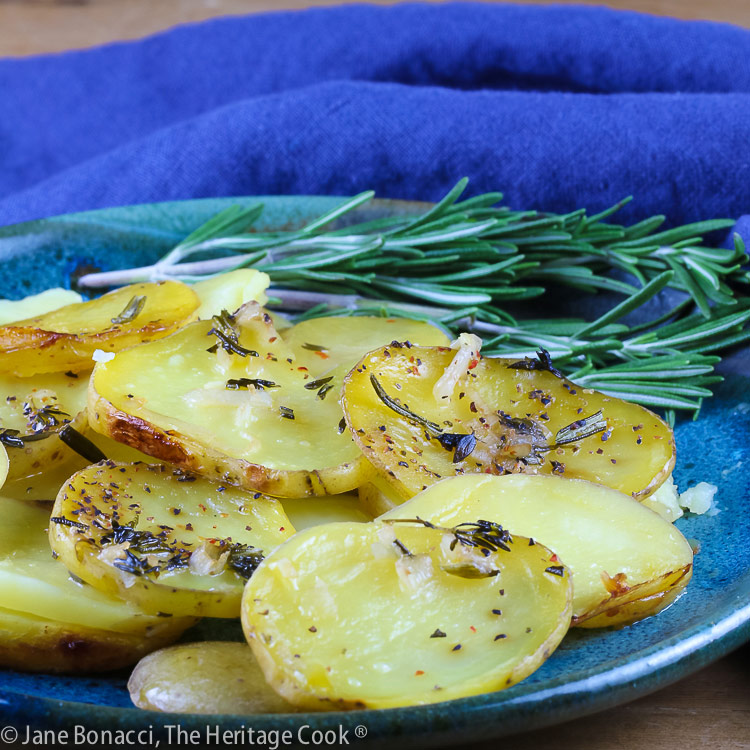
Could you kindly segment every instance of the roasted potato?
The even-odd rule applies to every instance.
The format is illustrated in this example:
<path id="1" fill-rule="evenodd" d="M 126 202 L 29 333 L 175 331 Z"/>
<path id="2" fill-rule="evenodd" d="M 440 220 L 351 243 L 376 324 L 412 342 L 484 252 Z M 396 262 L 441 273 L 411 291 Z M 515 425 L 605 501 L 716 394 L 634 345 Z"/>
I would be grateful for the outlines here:
<path id="1" fill-rule="evenodd" d="M 585 481 L 544 476 L 510 475 L 499 477 L 475 474 L 443 480 L 382 516 L 380 520 L 418 517 L 439 525 L 454 525 L 464 518 L 493 518 L 513 533 L 533 538 L 553 550 L 572 571 L 574 582 L 572 624 L 590 627 L 627 624 L 657 612 L 672 601 L 691 579 L 693 554 L 690 545 L 678 529 L 642 504 L 617 491 Z"/>
<path id="2" fill-rule="evenodd" d="M 232 312 L 247 303 L 254 301 L 263 306 L 267 301 L 267 297 L 265 293 L 270 283 L 270 277 L 265 273 L 252 269 L 243 268 L 218 275 L 196 283 L 192 287 L 200 299 L 200 306 L 197 312 L 197 318 L 209 320 L 215 315 L 220 315 L 223 309 Z"/>
<path id="3" fill-rule="evenodd" d="M 243 586 L 263 556 L 295 532 L 278 501 L 159 465 L 121 464 L 109 461 L 89 467 L 75 474 L 61 489 L 53 509 L 49 535 L 51 547 L 69 570 L 95 588 L 139 605 L 146 613 L 157 614 L 238 617 Z"/>
<path id="4" fill-rule="evenodd" d="M 64 565 L 54 559 L 47 540 L 49 510 L 32 503 L 0 497 L 4 520 L 0 527 L 0 597 L 3 607 L 0 617 L 0 652 L 2 665 L 35 670 L 84 671 L 105 670 L 133 663 L 144 654 L 176 640 L 184 630 L 195 622 L 195 618 L 159 617 L 149 616 L 137 607 L 109 596 L 73 578 Z"/>
<path id="5" fill-rule="evenodd" d="M 22 500 L 45 501 L 53 503 L 61 487 L 73 474 L 92 464 L 91 460 L 71 451 L 71 456 L 61 463 L 39 470 L 35 474 L 31 474 L 8 481 L 2 489 L 2 495 Z M 81 420 L 86 422 L 80 426 L 80 431 L 86 439 L 93 443 L 103 454 L 108 459 L 124 463 L 144 462 L 150 464 L 151 458 L 137 450 L 119 443 L 90 429 L 84 412 Z"/>
<path id="6" fill-rule="evenodd" d="M 269 683 L 287 701 L 302 708 L 317 710 L 392 707 L 436 702 L 508 687 L 534 671 L 553 651 L 568 628 L 573 590 L 568 572 L 545 547 L 520 537 L 511 538 L 492 524 L 469 524 L 453 530 L 377 522 L 367 524 L 341 523 L 323 525 L 298 533 L 264 560 L 246 587 L 242 604 L 242 627 Z"/>
<path id="7" fill-rule="evenodd" d="M 7 452 L 3 444 L 0 442 L 0 489 L 2 488 L 6 480 L 8 473 L 9 466 L 9 462 Z"/>
<path id="8" fill-rule="evenodd" d="M 267 683 L 251 650 L 246 643 L 213 641 L 184 644 L 162 649 L 145 657 L 137 664 L 127 684 L 132 702 L 139 708 L 174 713 L 217 714 L 261 714 L 294 712 L 294 708 L 277 694 Z"/>
<path id="9" fill-rule="evenodd" d="M 402 318 L 388 318 L 368 316 L 332 317 L 314 318 L 300 322 L 282 333 L 283 338 L 294 352 L 297 363 L 306 367 L 314 377 L 326 374 L 337 367 L 344 366 L 347 371 L 366 353 L 393 341 L 418 343 L 423 346 L 443 346 L 448 344 L 449 340 L 445 333 L 435 326 L 419 321 Z"/>
<path id="10" fill-rule="evenodd" d="M 343 521 L 368 522 L 373 520 L 373 515 L 364 508 L 356 495 L 349 493 L 344 494 L 312 498 L 282 498 L 281 503 L 294 528 L 298 531 L 322 524 Z"/>
<path id="11" fill-rule="evenodd" d="M 107 352 L 115 352 L 142 342 L 160 338 L 167 335 L 183 325 L 193 317 L 200 304 L 197 294 L 188 286 L 176 281 L 136 284 L 124 287 L 87 302 L 71 304 L 50 312 L 0 327 L 0 366 L 3 372 L 25 377 L 45 373 L 71 371 L 77 373 L 91 368 L 93 354 L 97 349 Z"/>
<path id="12" fill-rule="evenodd" d="M 28 296 L 18 300 L 12 300 L 0 299 L 0 327 L 25 319 L 41 315 L 71 304 L 82 302 L 81 295 L 71 290 L 59 288 L 52 288 L 37 294 Z"/>
<path id="13" fill-rule="evenodd" d="M 123 632 L 89 627 L 85 624 L 62 622 L 6 609 L 0 609 L 0 666 L 27 672 L 58 673 L 90 673 L 111 671 L 132 665 L 147 653 L 173 643 L 187 627 L 186 621 L 152 618 L 152 623 L 140 632 Z M 79 606 L 74 593 L 67 602 L 70 607 Z"/>
<path id="14" fill-rule="evenodd" d="M 237 315 L 220 317 L 211 322 L 196 322 L 174 335 L 118 354 L 113 361 L 98 364 L 92 377 L 89 398 L 89 420 L 94 429 L 157 458 L 197 473 L 279 497 L 337 494 L 354 489 L 360 483 L 361 453 L 341 424 L 343 415 L 337 397 L 343 376 L 354 361 L 333 368 L 325 377 L 317 378 L 297 359 L 305 349 L 286 343 L 257 303 L 243 306 Z M 378 318 L 391 336 L 399 329 Z M 434 328 L 422 323 L 425 335 L 434 336 Z M 408 320 L 410 333 L 415 324 Z"/>
<path id="15" fill-rule="evenodd" d="M 10 462 L 9 481 L 51 470 L 55 467 L 70 462 L 76 454 L 58 438 L 57 432 L 62 425 L 69 423 L 76 429 L 84 429 L 87 422 L 85 412 L 88 384 L 88 375 L 53 373 L 21 378 L 3 372 L 0 376 L 0 435 L 7 448 Z"/>
<path id="16" fill-rule="evenodd" d="M 370 462 L 405 500 L 442 478 L 467 473 L 542 473 L 589 480 L 618 490 L 639 499 L 650 495 L 669 476 L 675 461 L 673 433 L 660 418 L 643 407 L 579 387 L 535 362 L 481 357 L 476 344 L 461 341 L 458 350 L 444 347 L 385 346 L 366 355 L 345 379 L 342 402 L 350 432 Z"/>

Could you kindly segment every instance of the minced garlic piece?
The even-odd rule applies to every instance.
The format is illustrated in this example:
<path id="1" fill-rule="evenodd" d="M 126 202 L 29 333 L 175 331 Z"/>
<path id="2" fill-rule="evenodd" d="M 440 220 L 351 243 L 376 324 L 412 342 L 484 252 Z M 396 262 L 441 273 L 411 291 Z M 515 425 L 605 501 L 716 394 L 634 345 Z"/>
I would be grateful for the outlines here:
<path id="1" fill-rule="evenodd" d="M 225 571 L 229 553 L 229 549 L 221 554 L 220 547 L 205 541 L 201 546 L 195 549 L 191 554 L 189 560 L 189 568 L 191 572 L 197 575 L 218 575 Z"/>
<path id="2" fill-rule="evenodd" d="M 473 334 L 461 333 L 458 338 L 451 345 L 452 350 L 457 348 L 457 352 L 443 374 L 433 387 L 433 395 L 438 403 L 451 399 L 458 381 L 472 366 L 478 362 L 482 343 L 482 339 Z"/>

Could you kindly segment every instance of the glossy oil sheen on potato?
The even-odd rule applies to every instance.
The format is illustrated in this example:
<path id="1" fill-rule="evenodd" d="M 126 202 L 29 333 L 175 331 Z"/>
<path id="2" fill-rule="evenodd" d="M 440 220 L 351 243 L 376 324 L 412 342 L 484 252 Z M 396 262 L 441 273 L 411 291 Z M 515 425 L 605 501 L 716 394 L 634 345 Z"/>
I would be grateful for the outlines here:
<path id="1" fill-rule="evenodd" d="M 92 355 L 96 349 L 111 352 L 167 335 L 188 321 L 194 314 L 200 304 L 197 294 L 187 286 L 174 280 L 156 283 L 144 283 L 127 286 L 87 302 L 71 304 L 50 312 L 0 327 L 0 364 L 2 371 L 25 377 L 41 373 L 90 370 Z M 120 322 L 117 321 L 134 299 L 143 297 L 143 303 L 135 315 Z"/>
<path id="2" fill-rule="evenodd" d="M 566 569 L 551 562 L 551 551 L 520 538 L 485 557 L 478 549 L 458 544 L 450 550 L 451 532 L 411 525 L 372 524 L 334 523 L 300 532 L 263 562 L 245 589 L 242 610 L 243 629 L 270 684 L 291 703 L 312 710 L 378 708 L 431 703 L 508 687 L 530 674 L 553 651 L 567 630 L 571 609 L 572 586 Z"/>
<path id="3" fill-rule="evenodd" d="M 0 375 L 0 430 L 17 430 L 21 436 L 49 434 L 47 438 L 25 442 L 23 447 L 7 447 L 10 463 L 9 479 L 14 480 L 48 470 L 68 462 L 75 457 L 75 453 L 56 437 L 56 432 L 62 424 L 69 423 L 76 429 L 83 429 L 87 421 L 85 412 L 88 384 L 88 374 L 72 374 L 52 373 L 21 378 L 3 371 Z M 47 426 L 38 421 L 45 411 L 51 411 Z"/>
<path id="4" fill-rule="evenodd" d="M 54 506 L 50 528 L 50 544 L 66 567 L 93 587 L 135 603 L 152 614 L 234 617 L 238 616 L 242 589 L 255 561 L 295 533 L 278 500 L 246 492 L 160 465 L 101 463 L 77 472 L 61 489 Z"/>
<path id="5" fill-rule="evenodd" d="M 596 627 L 625 624 L 653 614 L 669 604 L 685 588 L 692 574 L 692 548 L 678 529 L 638 502 L 616 491 L 584 481 L 541 476 L 510 475 L 502 477 L 467 475 L 441 481 L 385 515 L 383 519 L 419 517 L 440 525 L 452 525 L 467 517 L 494 518 L 511 532 L 534 538 L 553 550 L 572 571 L 574 583 L 573 624 Z"/>
<path id="6" fill-rule="evenodd" d="M 246 643 L 211 641 L 178 645 L 159 650 L 141 659 L 128 680 L 128 688 L 133 704 L 142 709 L 174 713 L 211 714 L 252 714 L 289 713 L 296 710 L 269 686 L 250 648 Z"/>
<path id="7" fill-rule="evenodd" d="M 348 434 L 339 428 L 343 414 L 338 399 L 343 377 L 357 358 L 342 364 L 333 335 L 326 342 L 331 350 L 331 369 L 324 375 L 311 373 L 303 362 L 310 353 L 302 347 L 285 343 L 266 314 L 256 307 L 244 306 L 236 318 L 239 343 L 253 354 L 243 356 L 220 349 L 208 351 L 218 341 L 210 332 L 215 324 L 209 321 L 192 324 L 171 337 L 118 354 L 114 361 L 99 364 L 93 375 L 89 401 L 92 428 L 164 461 L 250 489 L 282 497 L 333 494 L 352 490 L 360 483 L 361 453 Z M 233 390 L 227 387 L 244 378 L 266 383 Z M 418 324 L 429 337 L 436 329 L 426 324 Z M 378 319 L 391 336 L 398 333 L 382 319 Z M 410 334 L 415 324 L 408 320 Z M 350 329 L 346 341 L 355 336 Z"/>
<path id="8" fill-rule="evenodd" d="M 579 387 L 547 371 L 511 368 L 515 361 L 479 356 L 463 371 L 450 398 L 437 400 L 432 390 L 456 355 L 454 349 L 388 346 L 369 353 L 347 377 L 342 401 L 351 433 L 371 463 L 405 500 L 442 478 L 470 472 L 501 474 L 508 472 L 542 473 L 589 480 L 641 498 L 656 490 L 670 473 L 674 463 L 674 443 L 671 431 L 661 419 L 643 407 Z M 388 395 L 449 433 L 476 435 L 476 448 L 466 459 L 453 462 L 454 454 L 425 432 L 422 426 L 392 411 L 377 395 L 370 376 L 374 376 Z M 559 430 L 600 411 L 607 430 L 568 445 L 546 450 L 543 446 L 552 445 Z M 530 462 L 531 445 L 542 446 L 535 463 Z"/>
<path id="9" fill-rule="evenodd" d="M 144 655 L 174 642 L 189 623 L 180 620 L 171 623 L 162 619 L 147 630 L 139 633 L 125 633 L 39 617 L 26 613 L 0 608 L 0 666 L 25 672 L 60 673 L 97 673 L 115 670 L 131 665 Z M 72 597 L 69 606 L 76 606 L 76 599 Z"/>
<path id="10" fill-rule="evenodd" d="M 53 558 L 47 539 L 50 511 L 35 504 L 0 497 L 0 506 L 3 512 L 3 522 L 0 526 L 0 598 L 6 615 L 3 626 L 7 639 L 4 644 L 34 644 L 39 639 L 46 641 L 52 627 L 56 633 L 65 631 L 71 638 L 79 633 L 82 643 L 93 630 L 97 632 L 96 638 L 101 640 L 103 632 L 128 636 L 116 641 L 122 644 L 142 642 L 141 654 L 175 640 L 188 627 L 196 621 L 192 618 L 165 618 L 146 615 L 141 609 L 74 580 L 64 565 Z M 38 662 L 33 668 L 42 669 Z"/>

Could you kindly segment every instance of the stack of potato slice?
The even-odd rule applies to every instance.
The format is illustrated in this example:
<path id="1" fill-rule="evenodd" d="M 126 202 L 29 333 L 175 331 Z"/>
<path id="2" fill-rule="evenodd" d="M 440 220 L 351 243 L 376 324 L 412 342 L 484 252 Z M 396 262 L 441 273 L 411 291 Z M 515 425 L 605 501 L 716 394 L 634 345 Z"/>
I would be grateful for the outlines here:
<path id="1" fill-rule="evenodd" d="M 144 658 L 130 680 L 135 705 L 159 710 L 264 712 L 388 707 L 434 702 L 511 686 L 535 670 L 554 651 L 570 626 L 622 626 L 657 612 L 675 600 L 692 573 L 692 549 L 676 528 L 640 503 L 666 481 L 674 464 L 673 434 L 660 418 L 643 408 L 576 386 L 560 376 L 544 355 L 515 362 L 482 357 L 480 339 L 465 334 L 452 344 L 440 329 L 418 320 L 366 317 L 322 317 L 291 324 L 263 309 L 268 276 L 244 269 L 190 287 L 174 282 L 139 284 L 0 327 L 0 485 L 9 523 L 0 533 L 0 663 L 45 671 L 93 671 L 123 666 L 178 638 L 199 617 L 241 618 L 248 645 L 213 643 L 176 646 Z"/>

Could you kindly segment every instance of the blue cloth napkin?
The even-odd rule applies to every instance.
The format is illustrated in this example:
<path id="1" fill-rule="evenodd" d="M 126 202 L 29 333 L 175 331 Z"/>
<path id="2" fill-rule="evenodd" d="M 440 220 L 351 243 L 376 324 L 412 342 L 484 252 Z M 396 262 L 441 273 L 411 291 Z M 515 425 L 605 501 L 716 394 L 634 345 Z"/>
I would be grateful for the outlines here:
<path id="1" fill-rule="evenodd" d="M 244 194 L 352 194 L 372 187 L 382 196 L 427 200 L 440 198 L 462 175 L 471 177 L 470 192 L 501 190 L 511 206 L 563 211 L 585 206 L 593 213 L 632 193 L 637 199 L 619 215 L 625 222 L 664 212 L 671 224 L 750 213 L 750 31 L 706 22 L 685 22 L 596 8 L 515 6 L 463 3 L 446 5 L 356 6 L 221 19 L 175 29 L 144 40 L 59 55 L 0 61 L 0 225 L 65 212 L 129 203 Z"/>

